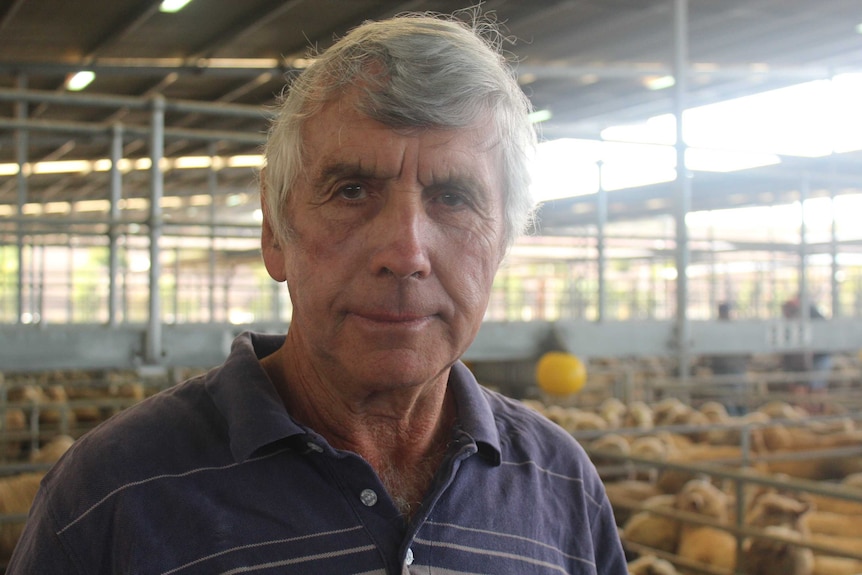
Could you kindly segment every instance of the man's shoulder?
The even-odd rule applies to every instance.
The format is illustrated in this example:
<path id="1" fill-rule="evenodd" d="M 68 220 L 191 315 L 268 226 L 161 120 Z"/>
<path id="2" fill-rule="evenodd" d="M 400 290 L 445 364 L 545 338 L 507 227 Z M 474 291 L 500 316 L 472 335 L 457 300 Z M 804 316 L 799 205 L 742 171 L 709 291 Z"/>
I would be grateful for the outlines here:
<path id="1" fill-rule="evenodd" d="M 90 492 L 93 483 L 104 490 L 113 484 L 121 484 L 154 474 L 171 472 L 182 462 L 195 457 L 204 444 L 211 443 L 214 436 L 218 434 L 220 425 L 216 411 L 209 403 L 202 377 L 193 379 L 160 392 L 118 413 L 80 437 L 46 476 L 46 482 L 71 491 L 77 488 Z"/>
<path id="2" fill-rule="evenodd" d="M 166 436 L 175 437 L 177 433 L 192 432 L 209 422 L 211 425 L 217 423 L 217 413 L 208 394 L 205 383 L 206 375 L 201 375 L 161 391 L 118 413 L 84 435 L 78 442 L 90 449 L 97 448 L 101 450 L 127 450 L 134 446 L 148 446 L 169 448 L 169 445 L 159 444 L 159 440 Z"/>
<path id="3" fill-rule="evenodd" d="M 203 377 L 182 383 L 160 392 L 122 411 L 80 437 L 44 477 L 40 496 L 56 524 L 63 531 L 77 525 L 76 532 L 84 533 L 107 520 L 114 506 L 123 504 L 128 493 L 134 493 L 136 501 L 158 496 L 154 490 L 168 477 L 182 478 L 197 469 L 231 465 L 233 461 L 227 436 L 217 410 L 211 405 Z"/>
<path id="4" fill-rule="evenodd" d="M 573 451 L 580 456 L 583 450 L 573 436 L 523 401 L 509 397 L 489 389 L 484 390 L 502 437 L 517 440 L 528 446 L 542 446 L 553 445 L 555 450 L 562 451 Z"/>

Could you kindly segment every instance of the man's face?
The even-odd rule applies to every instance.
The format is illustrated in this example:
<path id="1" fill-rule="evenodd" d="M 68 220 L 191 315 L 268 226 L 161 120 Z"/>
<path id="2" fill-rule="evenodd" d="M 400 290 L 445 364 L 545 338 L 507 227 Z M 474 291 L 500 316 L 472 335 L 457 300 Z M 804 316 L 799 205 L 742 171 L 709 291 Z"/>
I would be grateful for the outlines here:
<path id="1" fill-rule="evenodd" d="M 307 357 L 313 368 L 331 379 L 384 389 L 420 384 L 442 374 L 469 347 L 482 321 L 494 276 L 503 254 L 503 188 L 501 156 L 487 121 L 466 129 L 395 131 L 358 113 L 352 105 L 355 97 L 350 91 L 310 120 L 305 127 L 303 169 L 284 211 L 293 232 L 289 240 L 274 248 L 267 238 L 273 231 L 264 223 L 264 257 L 269 273 L 278 281 L 287 280 L 294 308 L 288 340 L 300 357 Z"/>

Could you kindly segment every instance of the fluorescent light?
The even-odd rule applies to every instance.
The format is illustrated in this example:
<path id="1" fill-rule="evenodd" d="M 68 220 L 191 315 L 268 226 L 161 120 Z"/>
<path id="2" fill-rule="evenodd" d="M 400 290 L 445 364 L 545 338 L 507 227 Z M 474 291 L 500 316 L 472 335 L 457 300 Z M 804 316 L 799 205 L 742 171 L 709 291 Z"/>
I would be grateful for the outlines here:
<path id="1" fill-rule="evenodd" d="M 280 62 L 277 58 L 209 58 L 204 61 L 207 68 L 240 68 L 269 69 L 278 67 Z"/>
<path id="2" fill-rule="evenodd" d="M 43 212 L 47 214 L 68 214 L 71 210 L 71 203 L 63 201 L 61 202 L 49 202 L 43 205 Z"/>
<path id="3" fill-rule="evenodd" d="M 129 210 L 134 210 L 143 211 L 149 209 L 149 200 L 145 198 L 122 198 L 119 203 L 120 209 Z"/>
<path id="4" fill-rule="evenodd" d="M 32 164 L 32 174 L 51 174 L 74 173 L 86 173 L 90 171 L 91 167 L 91 163 L 86 160 L 61 160 L 57 161 L 43 161 Z"/>
<path id="5" fill-rule="evenodd" d="M 291 64 L 293 68 L 300 69 L 306 69 L 314 62 L 314 58 L 295 58 Z"/>
<path id="6" fill-rule="evenodd" d="M 18 174 L 19 170 L 19 165 L 15 163 L 5 163 L 0 165 L 0 176 L 13 176 Z"/>
<path id="7" fill-rule="evenodd" d="M 133 169 L 142 171 L 151 169 L 152 165 L 152 160 L 148 157 L 143 157 L 137 159 L 133 161 L 132 166 L 133 164 Z"/>
<path id="8" fill-rule="evenodd" d="M 204 206 L 212 204 L 212 196 L 208 194 L 197 194 L 189 197 L 189 205 L 194 206 Z"/>
<path id="9" fill-rule="evenodd" d="M 259 167 L 263 165 L 263 156 L 258 154 L 259 155 L 239 155 L 228 157 L 226 163 L 227 167 L 235 168 L 240 167 Z"/>
<path id="10" fill-rule="evenodd" d="M 74 210 L 77 212 L 106 212 L 110 209 L 110 204 L 109 200 L 82 200 L 74 203 Z"/>
<path id="11" fill-rule="evenodd" d="M 862 34 L 862 22 L 860 22 L 860 23 L 856 25 L 855 29 L 857 33 Z"/>
<path id="12" fill-rule="evenodd" d="M 95 78 L 95 73 L 91 71 L 85 70 L 76 73 L 67 80 L 66 84 L 66 88 L 71 91 L 80 91 L 87 87 Z"/>
<path id="13" fill-rule="evenodd" d="M 212 158 L 208 156 L 186 156 L 182 157 L 179 157 L 174 160 L 173 167 L 176 169 L 200 169 L 209 168 L 212 164 Z"/>
<path id="14" fill-rule="evenodd" d="M 645 80 L 644 84 L 648 89 L 656 91 L 671 87 L 675 85 L 675 78 L 669 74 L 665 76 L 655 77 L 651 77 Z"/>
<path id="15" fill-rule="evenodd" d="M 98 159 L 93 161 L 92 166 L 93 164 L 92 170 L 98 172 L 105 172 L 110 170 L 112 163 L 111 159 L 104 158 Z"/>
<path id="16" fill-rule="evenodd" d="M 552 116 L 552 112 L 546 108 L 541 110 L 536 110 L 529 114 L 529 121 L 533 124 L 544 122 L 550 120 Z"/>
<path id="17" fill-rule="evenodd" d="M 183 9 L 191 0 L 163 0 L 159 8 L 161 12 L 170 13 L 175 13 Z"/>
<path id="18" fill-rule="evenodd" d="M 263 158 L 261 154 L 223 157 L 217 156 L 184 156 L 173 159 L 169 158 L 162 158 L 160 164 L 164 170 L 175 169 L 221 169 L 225 167 L 241 168 L 246 167 L 259 167 L 263 165 Z M 86 174 L 92 171 L 99 172 L 106 172 L 111 169 L 112 161 L 108 158 L 100 158 L 91 161 L 87 160 L 64 160 L 27 163 L 23 164 L 23 173 L 28 176 L 32 174 L 51 174 L 74 173 Z M 120 171 L 126 173 L 133 170 L 144 171 L 150 169 L 152 163 L 149 157 L 136 158 L 138 159 L 120 158 L 117 164 Z M 16 176 L 21 169 L 17 163 L 0 163 L 0 176 Z"/>

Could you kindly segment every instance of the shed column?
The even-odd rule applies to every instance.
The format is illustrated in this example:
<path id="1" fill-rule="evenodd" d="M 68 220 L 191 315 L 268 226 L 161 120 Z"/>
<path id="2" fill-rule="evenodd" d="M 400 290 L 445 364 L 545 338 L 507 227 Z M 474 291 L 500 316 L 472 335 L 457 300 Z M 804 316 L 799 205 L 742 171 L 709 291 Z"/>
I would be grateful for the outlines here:
<path id="1" fill-rule="evenodd" d="M 152 100 L 151 134 L 150 148 L 151 160 L 149 231 L 149 255 L 150 259 L 149 282 L 149 309 L 144 360 L 148 364 L 158 364 L 162 355 L 162 332 L 160 287 L 159 283 L 161 271 L 160 260 L 160 240 L 163 225 L 161 203 L 163 192 L 163 177 L 161 162 L 164 152 L 164 125 L 165 103 L 163 96 L 158 95 Z"/>

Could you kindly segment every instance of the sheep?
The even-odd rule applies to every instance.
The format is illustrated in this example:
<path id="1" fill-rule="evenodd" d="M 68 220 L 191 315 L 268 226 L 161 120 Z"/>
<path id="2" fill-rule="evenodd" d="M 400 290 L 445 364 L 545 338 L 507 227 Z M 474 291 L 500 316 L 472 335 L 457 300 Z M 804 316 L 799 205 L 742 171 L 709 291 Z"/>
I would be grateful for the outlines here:
<path id="1" fill-rule="evenodd" d="M 5 411 L 5 416 L 0 422 L 4 431 L 20 431 L 26 429 L 27 425 L 26 415 L 23 410 L 16 408 L 7 408 Z"/>
<path id="2" fill-rule="evenodd" d="M 21 432 L 27 428 L 27 420 L 26 415 L 23 410 L 16 408 L 6 408 L 4 416 L 0 421 L 4 432 Z M 5 455 L 6 458 L 12 459 L 16 459 L 21 455 L 22 447 L 21 442 L 6 436 L 6 444 L 4 449 L 0 450 L 0 455 Z"/>
<path id="3" fill-rule="evenodd" d="M 759 407 L 757 410 L 767 415 L 772 419 L 782 419 L 797 420 L 804 419 L 810 415 L 805 409 L 783 401 L 772 401 Z"/>
<path id="4" fill-rule="evenodd" d="M 603 450 L 624 455 L 629 455 L 631 450 L 631 446 L 628 440 L 623 436 L 617 433 L 609 433 L 598 438 L 589 443 L 589 449 Z"/>
<path id="5" fill-rule="evenodd" d="M 668 455 L 672 448 L 669 444 L 658 437 L 654 436 L 640 436 L 631 441 L 630 450 L 631 456 L 648 459 L 653 459 L 661 461 L 667 459 Z M 644 479 L 655 483 L 658 476 L 658 470 L 652 468 L 640 473 L 635 474 L 635 478 Z"/>
<path id="6" fill-rule="evenodd" d="M 857 575 L 862 573 L 862 561 L 849 558 L 821 555 L 815 554 L 812 575 Z"/>
<path id="7" fill-rule="evenodd" d="M 24 515 L 28 513 L 45 472 L 32 472 L 0 478 L 0 515 Z M 53 439 L 41 449 L 31 454 L 31 463 L 53 463 L 70 447 L 74 440 L 70 436 L 60 435 Z M 0 562 L 4 562 L 9 559 L 23 529 L 23 519 L 20 523 L 7 522 L 0 525 Z"/>
<path id="8" fill-rule="evenodd" d="M 624 525 L 621 534 L 624 541 L 635 543 L 666 552 L 675 552 L 678 542 L 680 525 L 678 520 L 650 512 L 651 509 L 672 509 L 675 505 L 676 495 L 658 495 L 647 499 L 643 504 L 642 509 L 630 517 Z"/>
<path id="9" fill-rule="evenodd" d="M 743 547 L 743 561 L 746 574 L 751 575 L 812 575 L 814 568 L 814 556 L 811 550 L 798 544 L 802 542 L 803 537 L 801 533 L 790 527 L 779 525 L 770 525 L 763 530 L 766 535 L 782 538 L 782 540 L 770 539 L 756 536 L 748 539 Z"/>
<path id="10" fill-rule="evenodd" d="M 832 549 L 843 552 L 854 553 L 859 553 L 862 549 L 862 540 L 856 537 L 840 535 L 815 533 L 811 533 L 807 535 L 807 540 L 814 544 L 824 547 L 826 549 Z M 823 554 L 828 555 L 825 551 Z"/>
<path id="11" fill-rule="evenodd" d="M 849 500 L 817 494 L 809 494 L 808 497 L 811 502 L 813 507 L 819 511 L 826 512 L 831 512 L 839 514 L 856 516 L 857 520 L 862 520 L 862 502 Z"/>
<path id="12" fill-rule="evenodd" d="M 653 555 L 645 555 L 628 563 L 628 571 L 629 575 L 678 575 L 676 568 L 668 561 L 657 557 Z"/>
<path id="13" fill-rule="evenodd" d="M 604 400 L 598 407 L 598 414 L 606 420 L 610 428 L 615 429 L 622 428 L 628 408 L 621 400 L 611 397 Z"/>
<path id="14" fill-rule="evenodd" d="M 622 465 L 627 463 L 623 460 L 606 457 L 604 458 L 594 452 L 602 451 L 623 456 L 630 456 L 631 448 L 629 441 L 621 435 L 614 433 L 601 436 L 589 443 L 587 447 L 591 459 L 597 468 L 604 466 Z"/>
<path id="15" fill-rule="evenodd" d="M 547 419 L 561 426 L 567 417 L 567 410 L 561 406 L 551 404 L 553 405 L 543 405 L 540 411 Z"/>
<path id="16" fill-rule="evenodd" d="M 632 440 L 630 448 L 631 455 L 644 458 L 649 458 L 662 460 L 666 458 L 668 454 L 669 448 L 668 444 L 655 436 L 641 436 Z"/>
<path id="17" fill-rule="evenodd" d="M 862 489 L 862 472 L 857 473 L 849 474 L 841 480 L 841 484 L 845 486 L 855 488 Z"/>
<path id="18" fill-rule="evenodd" d="M 699 411 L 705 415 L 710 423 L 728 423 L 731 419 L 725 406 L 719 402 L 715 401 L 708 401 L 700 406 Z"/>
<path id="19" fill-rule="evenodd" d="M 68 435 L 58 435 L 42 447 L 31 453 L 29 458 L 31 463 L 54 463 L 70 448 L 75 439 Z"/>
<path id="20" fill-rule="evenodd" d="M 737 541 L 734 535 L 724 530 L 715 527 L 705 526 L 683 525 L 680 531 L 679 541 L 676 554 L 683 559 L 727 570 L 733 570 L 736 564 L 736 555 Z"/>
<path id="21" fill-rule="evenodd" d="M 813 433 L 822 435 L 826 434 L 841 433 L 851 433 L 857 430 L 854 421 L 846 416 L 841 418 L 819 421 L 812 421 L 807 423 L 808 429 Z"/>
<path id="22" fill-rule="evenodd" d="M 858 516 L 815 510 L 809 501 L 803 501 L 784 494 L 773 492 L 766 492 L 757 496 L 751 509 L 745 518 L 748 526 L 763 527 L 767 530 L 778 528 L 785 530 L 784 534 L 793 533 L 792 538 L 804 542 L 848 552 L 859 552 L 862 542 L 859 538 L 862 534 Z M 852 571 L 857 565 L 862 563 L 847 559 L 834 557 L 815 552 L 813 556 L 814 564 L 808 571 L 797 572 L 835 575 L 845 573 L 855 574 L 862 571 Z M 789 556 L 795 556 L 792 560 L 804 564 L 807 560 L 799 557 L 803 552 L 786 543 L 784 547 L 776 546 Z M 786 567 L 787 570 L 768 571 L 763 573 L 798 573 Z M 751 575 L 759 575 L 758 571 L 751 571 Z M 778 557 L 773 557 L 774 563 L 778 564 Z"/>
<path id="23" fill-rule="evenodd" d="M 658 488 L 651 482 L 630 479 L 605 483 L 605 488 L 607 495 L 613 509 L 617 523 L 621 525 L 625 524 L 632 515 L 632 508 L 638 504 L 650 498 L 661 494 Z"/>
<path id="24" fill-rule="evenodd" d="M 804 459 L 775 459 L 764 462 L 768 472 L 774 475 L 785 475 L 796 478 L 817 481 L 825 481 L 834 480 L 842 476 L 842 460 L 831 456 L 817 456 L 813 454 Z M 776 451 L 769 454 L 779 456 L 785 454 L 792 456 L 798 451 Z"/>
<path id="25" fill-rule="evenodd" d="M 763 412 L 755 410 L 747 413 L 736 418 L 737 421 L 743 424 L 765 424 L 771 421 L 771 417 L 767 414 Z"/>
<path id="26" fill-rule="evenodd" d="M 689 463 L 719 462 L 728 461 L 739 461 L 741 457 L 741 448 L 737 446 L 695 444 L 670 455 L 665 459 L 670 462 Z M 666 493 L 679 492 L 686 483 L 691 480 L 694 476 L 691 472 L 678 470 L 666 469 L 660 475 L 658 479 L 658 485 Z"/>
<path id="27" fill-rule="evenodd" d="M 10 391 L 9 396 L 9 402 L 27 404 L 32 417 L 33 410 L 38 409 L 38 418 L 40 423 L 47 424 L 58 424 L 64 420 L 68 423 L 75 423 L 74 413 L 67 408 L 68 399 L 64 387 L 57 385 L 52 385 L 45 389 L 34 385 L 27 385 Z"/>
<path id="28" fill-rule="evenodd" d="M 686 436 L 676 433 L 670 432 L 666 430 L 656 430 L 654 436 L 664 442 L 668 447 L 668 455 L 673 454 L 690 448 L 697 444 L 692 439 Z"/>
<path id="29" fill-rule="evenodd" d="M 725 406 L 717 401 L 708 401 L 700 406 L 699 410 L 706 418 L 709 424 L 728 426 L 723 429 L 713 429 L 705 431 L 703 438 L 707 443 L 714 444 L 740 444 L 740 439 L 739 432 L 731 426 L 737 422 L 736 418 L 729 415 Z"/>
<path id="30" fill-rule="evenodd" d="M 779 526 L 788 528 L 806 535 L 809 533 L 804 520 L 805 515 L 811 511 L 811 503 L 780 493 L 771 491 L 762 493 L 753 498 L 745 518 L 745 523 L 750 526 L 764 528 L 771 526 Z"/>
<path id="31" fill-rule="evenodd" d="M 44 473 L 34 472 L 0 478 L 0 515 L 24 515 L 28 513 L 37 492 Z M 9 559 L 23 529 L 23 519 L 20 523 L 12 522 L 4 522 L 0 528 L 0 562 L 4 562 Z"/>
<path id="32" fill-rule="evenodd" d="M 862 433 L 854 429 L 840 431 L 836 430 L 830 433 L 819 433 L 807 427 L 787 427 L 782 425 L 763 427 L 763 437 L 766 447 L 771 450 L 790 450 L 794 451 L 816 449 L 826 449 L 845 446 L 854 446 L 859 444 L 862 439 Z"/>
<path id="33" fill-rule="evenodd" d="M 813 510 L 804 515 L 802 519 L 807 529 L 812 533 L 862 538 L 862 522 L 858 516 L 848 515 L 826 511 Z"/>
<path id="34" fill-rule="evenodd" d="M 818 511 L 839 513 L 839 514 L 855 516 L 858 520 L 862 520 L 862 502 L 846 500 L 815 494 L 811 494 L 809 497 L 813 505 Z"/>
<path id="35" fill-rule="evenodd" d="M 672 397 L 661 400 L 653 406 L 654 422 L 656 426 L 666 426 L 679 424 L 685 422 L 688 415 L 693 409 L 678 399 Z"/>
<path id="36" fill-rule="evenodd" d="M 689 481 L 682 488 L 677 496 L 675 507 L 680 510 L 692 513 L 696 513 L 710 517 L 718 521 L 727 521 L 730 501 L 727 495 L 705 478 L 697 478 Z"/>
<path id="37" fill-rule="evenodd" d="M 652 409 L 643 401 L 634 401 L 629 405 L 623 421 L 623 426 L 626 427 L 644 429 L 652 429 L 654 426 L 654 414 Z"/>
<path id="38" fill-rule="evenodd" d="M 567 408 L 555 405 L 547 406 L 544 414 L 549 419 L 570 433 L 583 430 L 604 430 L 608 428 L 608 424 L 600 415 L 575 408 Z"/>
<path id="39" fill-rule="evenodd" d="M 569 412 L 569 416 L 564 426 L 565 429 L 571 433 L 579 431 L 590 431 L 605 430 L 609 427 L 608 422 L 598 414 L 588 411 L 572 409 Z"/>
<path id="40" fill-rule="evenodd" d="M 683 523 L 680 528 L 676 554 L 684 559 L 720 568 L 731 570 L 735 567 L 737 542 L 735 536 L 720 528 L 704 525 Z M 706 480 L 695 479 L 687 482 L 677 497 L 676 508 L 682 511 L 703 515 L 721 523 L 728 523 L 729 499 L 727 495 Z"/>
<path id="41" fill-rule="evenodd" d="M 541 401 L 534 399 L 522 399 L 521 402 L 523 405 L 547 417 L 546 414 L 546 408 L 545 404 Z"/>

